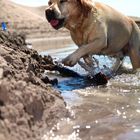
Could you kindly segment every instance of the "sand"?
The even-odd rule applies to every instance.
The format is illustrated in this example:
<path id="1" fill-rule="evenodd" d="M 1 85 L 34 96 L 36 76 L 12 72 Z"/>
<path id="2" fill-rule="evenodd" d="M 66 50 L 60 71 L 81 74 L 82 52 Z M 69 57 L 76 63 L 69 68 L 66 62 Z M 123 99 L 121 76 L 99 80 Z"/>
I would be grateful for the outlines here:
<path id="1" fill-rule="evenodd" d="M 66 116 L 68 114 L 64 100 L 60 93 L 53 88 L 51 84 L 56 84 L 58 80 L 50 80 L 47 76 L 43 76 L 44 70 L 41 65 L 53 65 L 52 57 L 43 57 L 38 55 L 37 51 L 30 49 L 26 48 L 25 37 L 21 35 L 15 34 L 17 33 L 12 34 L 8 32 L 4 32 L 0 31 L 0 140 L 40 140 L 43 135 L 61 118 Z"/>

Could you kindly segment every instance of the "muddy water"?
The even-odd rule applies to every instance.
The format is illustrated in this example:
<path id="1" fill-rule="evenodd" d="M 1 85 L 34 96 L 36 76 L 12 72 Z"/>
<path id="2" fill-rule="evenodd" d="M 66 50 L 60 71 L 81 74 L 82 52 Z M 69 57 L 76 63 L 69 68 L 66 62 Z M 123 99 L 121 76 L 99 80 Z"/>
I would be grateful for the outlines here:
<path id="1" fill-rule="evenodd" d="M 124 74 L 117 76 L 109 81 L 109 83 L 105 86 L 96 87 L 90 86 L 87 87 L 85 83 L 79 79 L 69 78 L 65 78 L 61 77 L 55 73 L 53 74 L 48 73 L 52 78 L 57 77 L 59 80 L 59 84 L 56 88 L 61 91 L 64 98 L 67 104 L 67 108 L 68 108 L 70 112 L 70 116 L 66 118 L 62 118 L 59 123 L 54 126 L 50 131 L 45 133 L 41 140 L 140 140 L 140 71 L 135 74 Z M 70 48 L 55 50 L 47 51 L 49 54 L 60 59 L 60 60 L 73 51 L 76 47 L 68 47 Z M 101 65 L 105 64 L 111 66 L 111 61 L 107 58 L 102 56 L 97 58 L 100 59 Z M 85 73 L 83 69 L 76 65 L 73 69 L 80 73 Z M 131 67 L 130 63 L 128 59 L 126 59 L 124 65 L 128 67 Z M 41 54 L 47 54 L 45 52 Z"/>

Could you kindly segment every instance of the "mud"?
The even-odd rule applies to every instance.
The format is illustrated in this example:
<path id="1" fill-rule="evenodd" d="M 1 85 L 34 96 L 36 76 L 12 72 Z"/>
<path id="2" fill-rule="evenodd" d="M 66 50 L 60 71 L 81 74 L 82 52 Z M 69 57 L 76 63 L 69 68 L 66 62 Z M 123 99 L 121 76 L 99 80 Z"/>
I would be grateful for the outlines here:
<path id="1" fill-rule="evenodd" d="M 48 56 L 44 57 L 40 56 L 35 50 L 30 49 L 26 47 L 25 37 L 23 34 L 19 34 L 7 32 L 0 31 L 0 140 L 8 140 L 6 139 L 15 140 L 26 140 L 24 139 L 33 140 L 40 140 L 44 133 L 50 129 L 61 117 L 68 115 L 65 103 L 60 93 L 53 88 L 51 84 L 57 83 L 57 79 L 51 80 L 46 76 L 44 78 L 43 74 L 45 69 L 41 66 L 48 64 L 53 64 L 52 58 Z"/>

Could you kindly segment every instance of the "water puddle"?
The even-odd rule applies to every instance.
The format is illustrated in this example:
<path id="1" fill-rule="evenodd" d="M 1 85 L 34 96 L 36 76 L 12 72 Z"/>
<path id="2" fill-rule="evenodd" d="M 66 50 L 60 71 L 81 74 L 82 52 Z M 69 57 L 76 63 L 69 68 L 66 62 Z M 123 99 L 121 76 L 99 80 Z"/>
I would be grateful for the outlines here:
<path id="1" fill-rule="evenodd" d="M 61 91 L 64 98 L 67 104 L 67 108 L 68 108 L 70 112 L 70 116 L 61 119 L 58 124 L 54 125 L 54 127 L 42 137 L 42 140 L 140 140 L 140 71 L 136 74 L 124 74 L 117 76 L 109 81 L 108 85 L 96 87 L 89 85 L 82 80 L 84 79 L 64 78 L 57 75 L 50 74 L 51 78 L 55 78 L 55 76 L 59 79 L 59 83 L 57 87 Z M 49 53 L 55 57 L 61 59 L 76 48 L 70 48 L 66 53 L 65 50 L 56 50 Z M 85 73 L 78 65 L 73 68 L 76 72 Z M 97 58 L 103 63 L 106 58 L 102 57 Z M 125 65 L 130 66 L 130 62 L 126 59 Z M 110 63 L 110 60 L 108 60 L 104 63 Z"/>

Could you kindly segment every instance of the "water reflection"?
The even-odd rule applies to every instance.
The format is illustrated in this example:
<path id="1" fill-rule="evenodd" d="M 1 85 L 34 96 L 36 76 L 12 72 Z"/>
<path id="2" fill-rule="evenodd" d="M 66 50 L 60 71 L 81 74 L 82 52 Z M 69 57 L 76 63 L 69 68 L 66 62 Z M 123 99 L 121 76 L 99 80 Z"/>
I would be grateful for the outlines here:
<path id="1" fill-rule="evenodd" d="M 83 89 L 87 87 L 94 86 L 96 86 L 97 85 L 95 80 L 93 79 L 94 80 L 89 80 L 85 77 L 84 79 L 84 77 L 82 78 L 76 77 L 78 78 L 71 78 L 67 80 L 61 81 L 58 83 L 57 88 L 63 92 L 64 91 L 70 91 L 78 89 Z"/>

